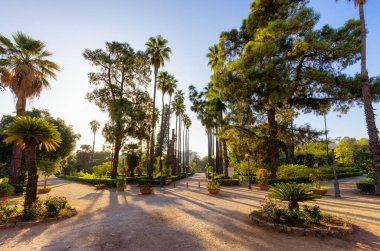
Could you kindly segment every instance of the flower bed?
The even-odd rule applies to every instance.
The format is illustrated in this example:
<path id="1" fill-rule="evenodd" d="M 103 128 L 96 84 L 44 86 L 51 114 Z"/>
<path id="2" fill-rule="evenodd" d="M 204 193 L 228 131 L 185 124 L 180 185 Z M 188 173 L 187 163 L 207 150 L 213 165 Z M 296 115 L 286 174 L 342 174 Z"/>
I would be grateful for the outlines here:
<path id="1" fill-rule="evenodd" d="M 61 196 L 55 196 L 53 197 L 47 197 L 44 201 L 36 200 L 26 211 L 19 209 L 17 204 L 11 206 L 9 200 L 4 201 L 0 201 L 0 229 L 8 228 L 13 227 L 25 227 L 38 224 L 44 222 L 51 222 L 71 217 L 77 214 L 77 211 L 69 206 L 67 201 L 65 197 Z"/>

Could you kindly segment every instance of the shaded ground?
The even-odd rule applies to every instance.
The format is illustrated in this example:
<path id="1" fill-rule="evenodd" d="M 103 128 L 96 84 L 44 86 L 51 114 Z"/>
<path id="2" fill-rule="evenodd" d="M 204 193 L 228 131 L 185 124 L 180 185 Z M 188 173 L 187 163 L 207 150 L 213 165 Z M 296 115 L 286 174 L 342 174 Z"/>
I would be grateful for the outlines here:
<path id="1" fill-rule="evenodd" d="M 112 190 L 95 191 L 92 187 L 64 180 L 51 179 L 50 183 L 53 188 L 51 195 L 65 195 L 69 200 L 71 205 L 78 210 L 78 216 L 56 223 L 47 223 L 27 228 L 19 228 L 0 230 L 0 250 L 191 250 L 376 250 L 380 250 L 380 197 L 359 195 L 354 192 L 355 182 L 360 178 L 340 179 L 343 199 L 338 200 L 328 195 L 316 203 L 326 211 L 348 218 L 360 227 L 355 234 L 343 239 L 328 238 L 323 240 L 312 237 L 299 237 L 252 225 L 248 220 L 249 212 L 258 207 L 266 193 L 255 188 L 249 190 L 245 187 L 223 187 L 220 195 L 210 196 L 206 191 L 204 174 L 195 174 L 194 176 L 178 183 L 175 188 L 172 186 L 161 189 L 157 188 L 155 195 L 139 195 L 137 186 L 129 186 L 126 192 L 116 192 Z M 200 181 L 202 188 L 197 188 Z M 186 189 L 186 181 L 190 185 Z"/>

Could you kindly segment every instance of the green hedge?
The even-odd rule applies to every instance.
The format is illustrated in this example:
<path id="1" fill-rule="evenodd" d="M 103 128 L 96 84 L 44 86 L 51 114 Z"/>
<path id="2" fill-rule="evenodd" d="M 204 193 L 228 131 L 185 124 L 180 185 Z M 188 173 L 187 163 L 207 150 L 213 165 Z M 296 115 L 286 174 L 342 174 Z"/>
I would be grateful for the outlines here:
<path id="1" fill-rule="evenodd" d="M 310 182 L 310 178 L 308 177 L 296 177 L 298 178 L 288 179 L 269 179 L 268 182 L 269 185 L 274 185 L 274 184 L 283 182 L 286 183 L 294 183 L 292 182 L 301 183 Z M 355 172 L 351 172 L 337 173 L 337 177 L 340 178 L 353 177 L 362 175 L 362 173 L 361 171 L 357 171 Z M 324 180 L 330 180 L 334 178 L 334 175 L 332 174 L 325 174 L 324 176 Z"/>
<path id="2" fill-rule="evenodd" d="M 127 184 L 138 184 L 141 179 L 146 179 L 149 177 L 147 176 L 138 176 L 136 177 L 126 177 L 126 180 Z"/>
<path id="3" fill-rule="evenodd" d="M 152 186 L 156 186 L 160 185 L 160 179 L 140 179 L 138 183 L 141 186 L 147 184 L 151 184 Z"/>
<path id="4" fill-rule="evenodd" d="M 375 191 L 375 181 L 373 179 L 369 178 L 368 178 L 363 181 L 359 182 L 356 183 L 357 188 L 360 192 L 369 193 L 374 193 Z"/>
<path id="5" fill-rule="evenodd" d="M 63 179 L 74 181 L 81 183 L 93 185 L 100 184 L 104 184 L 107 186 L 112 187 L 116 187 L 115 180 L 114 180 L 106 178 L 88 178 L 73 176 L 63 176 L 59 175 L 56 177 Z"/>
<path id="6" fill-rule="evenodd" d="M 226 186 L 232 186 L 239 185 L 239 179 L 218 179 L 217 181 L 221 184 L 219 185 Z"/>

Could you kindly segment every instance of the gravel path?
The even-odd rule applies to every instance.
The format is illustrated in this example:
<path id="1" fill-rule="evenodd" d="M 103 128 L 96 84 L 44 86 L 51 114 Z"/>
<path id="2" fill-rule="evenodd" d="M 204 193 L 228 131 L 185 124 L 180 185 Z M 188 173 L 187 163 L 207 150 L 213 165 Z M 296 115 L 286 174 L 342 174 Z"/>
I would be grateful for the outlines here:
<path id="1" fill-rule="evenodd" d="M 350 219 L 359 227 L 354 235 L 342 239 L 328 238 L 323 240 L 312 237 L 299 237 L 252 225 L 248 219 L 249 212 L 258 207 L 266 193 L 254 187 L 250 191 L 245 187 L 223 187 L 221 194 L 214 196 L 209 195 L 204 185 L 204 174 L 199 173 L 170 187 L 155 189 L 155 195 L 139 195 L 137 186 L 129 186 L 125 192 L 116 192 L 112 190 L 95 191 L 93 187 L 55 178 L 49 182 L 53 189 L 50 195 L 63 195 L 67 197 L 71 205 L 78 210 L 78 216 L 55 223 L 47 223 L 27 228 L 19 228 L 0 230 L 0 250 L 235 250 L 376 250 L 380 250 L 380 197 L 359 195 L 354 192 L 355 182 L 363 177 L 340 180 L 343 198 L 338 200 L 330 196 L 325 197 L 317 202 L 324 210 Z M 198 189 L 198 181 L 203 185 Z"/>

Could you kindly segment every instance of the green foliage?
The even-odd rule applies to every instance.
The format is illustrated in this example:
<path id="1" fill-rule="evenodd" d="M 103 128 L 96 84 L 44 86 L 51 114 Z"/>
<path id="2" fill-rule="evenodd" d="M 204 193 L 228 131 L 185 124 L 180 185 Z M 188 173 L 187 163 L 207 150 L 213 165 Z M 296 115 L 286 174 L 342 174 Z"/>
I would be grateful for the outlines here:
<path id="1" fill-rule="evenodd" d="M 4 178 L 0 178 L 0 183 L 7 183 L 8 182 L 8 178 L 6 177 Z"/>
<path id="2" fill-rule="evenodd" d="M 263 168 L 259 168 L 256 172 L 256 179 L 260 185 L 266 185 L 268 184 L 268 180 L 271 175 L 271 172 L 268 170 Z"/>
<path id="3" fill-rule="evenodd" d="M 317 168 L 315 170 L 314 168 L 310 174 L 309 173 L 310 180 L 314 185 L 316 188 L 320 188 L 320 182 L 326 177 L 323 173 L 321 169 Z"/>
<path id="4" fill-rule="evenodd" d="M 209 181 L 207 184 L 207 188 L 210 190 L 216 190 L 220 189 L 220 183 L 217 181 Z"/>
<path id="5" fill-rule="evenodd" d="M 291 183 L 277 183 L 274 188 L 271 188 L 270 192 L 271 192 L 268 196 L 271 198 L 277 199 L 282 201 L 286 201 L 289 203 L 288 206 L 289 210 L 298 210 L 299 208 L 299 204 L 297 203 L 301 202 L 313 200 L 314 200 L 321 197 L 320 196 L 313 194 L 312 195 L 311 187 L 307 185 L 303 184 Z"/>
<path id="6" fill-rule="evenodd" d="M 14 188 L 13 186 L 8 184 L 9 183 L 0 183 L 0 198 L 5 197 L 7 197 L 13 194 L 14 192 Z"/>
<path id="7" fill-rule="evenodd" d="M 116 178 L 116 179 L 115 183 L 118 188 L 120 187 L 124 187 L 126 184 L 126 179 L 123 177 L 120 177 Z"/>
<path id="8" fill-rule="evenodd" d="M 302 165 L 296 165 L 291 164 L 287 165 L 283 165 L 279 167 L 276 173 L 276 178 L 281 179 L 289 179 L 301 177 L 308 177 L 311 171 L 311 169 L 306 166 Z"/>
<path id="9" fill-rule="evenodd" d="M 56 173 L 58 170 L 58 163 L 53 161 L 45 160 L 40 160 L 38 164 L 38 168 L 42 175 L 43 175 L 44 181 L 44 187 L 46 188 L 48 177 Z"/>
<path id="10" fill-rule="evenodd" d="M 357 182 L 356 184 L 357 188 L 360 192 L 369 193 L 374 193 L 375 191 L 375 180 L 371 178 L 368 178 L 360 182 Z"/>
<path id="11" fill-rule="evenodd" d="M 17 210 L 17 205 L 12 207 L 10 205 L 10 201 L 8 200 L 1 200 L 0 198 L 0 223 L 6 222 L 9 217 L 11 217 L 16 214 Z"/>
<path id="12" fill-rule="evenodd" d="M 160 184 L 160 179 L 158 178 L 159 179 L 155 178 L 157 179 L 140 179 L 138 182 L 139 185 L 141 186 L 147 184 L 149 184 L 155 186 L 159 186 Z"/>
<path id="13" fill-rule="evenodd" d="M 153 188 L 152 184 L 148 182 L 141 184 L 140 185 L 140 189 L 143 190 L 149 190 Z"/>
<path id="14" fill-rule="evenodd" d="M 47 214 L 50 216 L 58 216 L 60 211 L 68 206 L 68 202 L 66 198 L 62 196 L 52 196 L 54 197 L 49 197 L 44 201 L 44 205 L 46 209 Z"/>
<path id="15" fill-rule="evenodd" d="M 217 181 L 219 182 L 221 186 L 235 186 L 239 185 L 239 179 L 218 179 Z"/>
<path id="16" fill-rule="evenodd" d="M 93 185 L 100 184 L 104 184 L 110 187 L 116 187 L 115 180 L 114 180 L 107 178 L 96 178 L 89 176 L 80 177 L 74 176 L 56 176 L 59 178 L 65 179 L 82 183 Z"/>
<path id="17" fill-rule="evenodd" d="M 319 224 L 319 223 L 322 219 L 322 214 L 319 206 L 313 206 L 311 207 L 307 205 L 304 205 L 303 210 L 304 216 L 306 221 L 315 224 Z"/>
<path id="18" fill-rule="evenodd" d="M 30 205 L 26 208 L 24 208 L 24 219 L 27 220 L 33 220 L 44 215 L 46 211 L 42 201 L 37 198 L 37 200 L 35 201 Z"/>
<path id="19" fill-rule="evenodd" d="M 106 162 L 100 165 L 97 165 L 92 168 L 94 176 L 97 177 L 104 177 L 111 174 L 112 171 L 111 162 Z"/>

